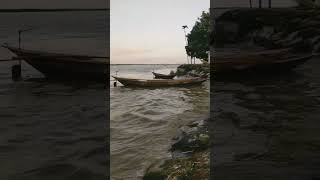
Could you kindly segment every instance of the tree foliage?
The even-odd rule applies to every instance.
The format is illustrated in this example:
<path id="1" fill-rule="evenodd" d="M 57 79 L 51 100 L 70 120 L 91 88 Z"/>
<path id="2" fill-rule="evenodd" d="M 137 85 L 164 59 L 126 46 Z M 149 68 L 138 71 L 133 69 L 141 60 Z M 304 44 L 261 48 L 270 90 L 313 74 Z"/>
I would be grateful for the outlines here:
<path id="1" fill-rule="evenodd" d="M 298 4 L 300 7 L 312 8 L 315 7 L 315 4 L 313 0 L 295 0 Z"/>
<path id="2" fill-rule="evenodd" d="M 209 42 L 210 20 L 210 16 L 209 12 L 202 12 L 202 15 L 198 19 L 193 27 L 191 31 L 187 36 L 188 45 L 186 47 L 187 54 L 193 58 L 197 58 L 208 62 L 208 58 L 207 51 L 209 51 Z"/>

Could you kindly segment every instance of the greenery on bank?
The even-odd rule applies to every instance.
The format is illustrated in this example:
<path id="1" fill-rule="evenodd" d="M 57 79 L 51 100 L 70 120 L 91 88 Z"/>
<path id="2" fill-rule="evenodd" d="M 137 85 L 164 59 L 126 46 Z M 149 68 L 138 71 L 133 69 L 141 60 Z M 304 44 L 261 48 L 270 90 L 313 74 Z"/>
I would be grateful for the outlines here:
<path id="1" fill-rule="evenodd" d="M 209 51 L 209 42 L 210 22 L 210 16 L 209 12 L 202 12 L 202 14 L 198 20 L 195 24 L 191 31 L 187 36 L 188 45 L 186 47 L 187 55 L 191 57 L 192 58 L 197 58 L 206 61 L 208 61 L 208 56 L 207 51 Z"/>
<path id="2" fill-rule="evenodd" d="M 298 4 L 299 7 L 306 8 L 317 8 L 318 7 L 314 1 L 312 0 L 295 0 Z"/>
<path id="3" fill-rule="evenodd" d="M 208 180 L 210 172 L 210 140 L 207 126 L 208 120 L 204 120 L 202 121 L 198 121 L 188 125 L 183 128 L 181 135 L 177 138 L 176 142 L 172 145 L 170 150 L 173 154 L 173 158 L 166 161 L 161 167 L 160 165 L 160 170 L 154 171 L 150 171 L 146 173 L 143 179 L 146 180 Z"/>
<path id="4" fill-rule="evenodd" d="M 162 170 L 161 171 L 153 172 L 149 172 L 144 175 L 143 180 L 167 180 L 165 179 L 172 180 L 207 180 L 209 179 L 210 167 L 210 163 L 209 157 L 210 159 L 210 154 L 209 150 L 205 150 L 207 151 L 202 151 L 194 153 L 191 157 L 179 158 L 170 160 L 165 162 L 165 164 L 161 166 Z"/>

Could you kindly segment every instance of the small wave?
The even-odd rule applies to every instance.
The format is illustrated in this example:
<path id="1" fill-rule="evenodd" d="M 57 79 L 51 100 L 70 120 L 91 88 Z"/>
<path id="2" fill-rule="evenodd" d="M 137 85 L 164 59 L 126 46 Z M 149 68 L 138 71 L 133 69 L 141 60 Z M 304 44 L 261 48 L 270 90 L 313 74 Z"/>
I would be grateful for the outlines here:
<path id="1" fill-rule="evenodd" d="M 13 179 L 15 180 L 22 179 L 43 180 L 43 179 L 50 180 L 64 179 L 73 180 L 89 180 L 87 179 L 103 180 L 107 179 L 107 174 L 99 174 L 92 171 L 88 169 L 75 166 L 71 164 L 54 164 L 56 165 L 51 165 L 29 170 L 17 175 L 14 175 Z"/>

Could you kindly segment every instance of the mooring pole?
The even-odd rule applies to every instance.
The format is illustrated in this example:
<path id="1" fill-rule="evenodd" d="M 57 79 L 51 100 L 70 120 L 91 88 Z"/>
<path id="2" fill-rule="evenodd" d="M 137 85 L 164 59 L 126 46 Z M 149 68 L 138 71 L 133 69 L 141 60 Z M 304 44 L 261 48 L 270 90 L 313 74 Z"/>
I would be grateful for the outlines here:
<path id="1" fill-rule="evenodd" d="M 19 64 L 13 65 L 11 69 L 12 73 L 12 79 L 15 81 L 21 80 L 22 78 L 21 74 L 22 60 L 19 56 L 18 59 L 19 57 Z M 21 36 L 22 32 L 29 31 L 33 28 L 29 28 L 27 29 L 19 29 L 18 32 L 18 36 L 19 50 L 21 50 Z"/>
<path id="2" fill-rule="evenodd" d="M 19 42 L 18 41 L 19 45 L 19 49 L 21 49 L 21 30 L 19 30 L 18 33 L 18 40 Z"/>
<path id="3" fill-rule="evenodd" d="M 114 87 L 117 87 L 117 80 L 116 78 L 114 83 L 113 82 Z M 117 72 L 116 70 L 116 77 L 117 77 L 118 70 Z"/>
<path id="4" fill-rule="evenodd" d="M 270 5 L 268 5 L 270 9 L 272 5 L 271 6 L 271 2 L 272 0 L 267 1 L 270 2 L 268 4 Z"/>
<path id="5" fill-rule="evenodd" d="M 21 50 L 21 36 L 22 30 L 19 30 L 18 32 L 19 36 L 19 40 L 18 38 L 19 44 L 19 50 Z M 22 62 L 20 58 L 19 59 L 19 64 L 21 67 Z"/>
<path id="6" fill-rule="evenodd" d="M 259 8 L 262 8 L 262 0 L 259 0 Z"/>

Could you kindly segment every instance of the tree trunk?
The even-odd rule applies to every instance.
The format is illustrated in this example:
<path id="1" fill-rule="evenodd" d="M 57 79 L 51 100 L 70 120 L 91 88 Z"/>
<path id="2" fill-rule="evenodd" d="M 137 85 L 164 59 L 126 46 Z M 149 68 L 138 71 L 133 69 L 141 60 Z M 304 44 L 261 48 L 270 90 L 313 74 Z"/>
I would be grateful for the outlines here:
<path id="1" fill-rule="evenodd" d="M 271 0 L 269 0 L 269 8 L 271 8 Z"/>
<path id="2" fill-rule="evenodd" d="M 249 0 L 250 8 L 252 8 L 252 0 Z"/>
<path id="3" fill-rule="evenodd" d="M 262 8 L 262 0 L 259 0 L 259 8 Z"/>

